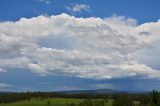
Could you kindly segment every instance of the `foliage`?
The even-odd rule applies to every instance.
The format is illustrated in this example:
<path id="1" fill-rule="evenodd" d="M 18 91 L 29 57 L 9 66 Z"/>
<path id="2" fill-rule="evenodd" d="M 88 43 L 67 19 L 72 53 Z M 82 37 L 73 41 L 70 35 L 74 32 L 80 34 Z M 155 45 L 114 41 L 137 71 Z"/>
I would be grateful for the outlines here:
<path id="1" fill-rule="evenodd" d="M 35 92 L 17 93 L 0 93 L 0 106 L 41 106 L 160 106 L 160 98 L 159 93 L 155 90 L 153 90 L 153 92 L 149 94 L 150 93 L 138 94 L 115 94 L 101 95 L 83 94 L 68 94 L 52 92 Z"/>
<path id="2" fill-rule="evenodd" d="M 160 104 L 158 100 L 159 100 L 159 96 L 157 90 L 153 90 L 153 93 L 152 91 L 150 98 L 151 96 L 150 102 L 150 106 L 160 106 Z"/>

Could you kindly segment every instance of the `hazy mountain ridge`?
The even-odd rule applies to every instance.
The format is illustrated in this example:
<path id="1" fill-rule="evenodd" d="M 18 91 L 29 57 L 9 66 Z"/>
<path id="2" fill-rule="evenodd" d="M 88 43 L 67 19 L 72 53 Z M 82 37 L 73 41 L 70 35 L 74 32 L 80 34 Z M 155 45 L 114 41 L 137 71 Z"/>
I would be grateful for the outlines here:
<path id="1" fill-rule="evenodd" d="M 146 93 L 148 92 L 144 92 L 130 91 L 122 91 L 110 89 L 97 89 L 95 90 L 78 90 L 64 91 L 59 91 L 59 93 L 73 94 L 77 94 L 81 93 L 84 94 L 120 94 L 123 93 L 121 94 L 135 93 Z"/>

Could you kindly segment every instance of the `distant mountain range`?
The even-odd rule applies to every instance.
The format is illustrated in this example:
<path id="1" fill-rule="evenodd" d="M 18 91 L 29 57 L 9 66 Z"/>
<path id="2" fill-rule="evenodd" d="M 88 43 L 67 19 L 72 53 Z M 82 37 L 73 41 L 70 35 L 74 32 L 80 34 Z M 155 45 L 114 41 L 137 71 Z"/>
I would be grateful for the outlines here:
<path id="1" fill-rule="evenodd" d="M 58 91 L 58 93 L 74 94 L 80 94 L 78 93 L 85 94 L 139 94 L 150 93 L 150 91 L 124 91 L 109 89 L 99 89 L 95 90 L 78 90 L 64 91 Z"/>
<path id="2" fill-rule="evenodd" d="M 95 90 L 77 90 L 63 91 L 55 91 L 58 93 L 73 94 L 139 94 L 150 93 L 150 91 L 124 91 L 109 89 L 97 89 Z M 12 92 L 8 92 L 6 91 L 2 92 L 4 91 L 0 91 L 0 94 L 7 93 L 14 93 Z"/>
<path id="3" fill-rule="evenodd" d="M 124 93 L 122 94 L 127 93 L 131 93 L 133 92 L 121 91 L 110 89 L 98 89 L 96 90 L 77 90 L 65 91 L 61 91 L 57 92 L 60 93 L 73 94 L 80 94 L 78 93 L 87 94 L 117 94 Z"/>

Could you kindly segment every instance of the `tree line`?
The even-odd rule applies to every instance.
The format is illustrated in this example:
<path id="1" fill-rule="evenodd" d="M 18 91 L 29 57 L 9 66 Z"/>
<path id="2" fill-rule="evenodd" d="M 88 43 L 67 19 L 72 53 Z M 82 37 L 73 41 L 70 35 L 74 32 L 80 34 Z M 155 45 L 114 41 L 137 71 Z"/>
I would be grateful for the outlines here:
<path id="1" fill-rule="evenodd" d="M 82 93 L 76 94 L 69 94 L 53 92 L 34 92 L 18 93 L 14 92 L 8 93 L 0 93 L 0 103 L 9 103 L 17 101 L 30 100 L 33 98 L 41 99 L 41 100 L 49 98 L 58 98 L 56 97 L 63 98 L 77 98 L 86 99 L 78 104 L 70 103 L 66 104 L 66 106 L 105 106 L 105 102 L 109 99 L 112 99 L 113 101 L 113 106 L 134 106 L 133 102 L 135 101 L 139 101 L 140 102 L 139 106 L 160 106 L 160 93 L 159 93 L 155 90 L 154 89 L 151 93 L 139 94 L 96 94 L 98 95 L 92 94 L 80 94 Z M 51 104 L 49 100 L 47 104 L 49 105 Z"/>
<path id="2" fill-rule="evenodd" d="M 112 95 L 113 97 L 112 96 L 113 101 L 112 106 L 135 106 L 134 101 L 139 101 L 139 104 L 135 105 L 138 106 L 160 106 L 160 93 L 159 93 L 155 90 L 154 90 L 149 94 L 129 94 L 121 95 L 123 94 L 116 95 Z M 88 99 L 84 100 L 85 101 L 79 103 L 79 104 L 72 103 L 65 105 L 68 106 L 106 106 L 105 103 L 105 101 L 106 103 L 108 99 Z"/>

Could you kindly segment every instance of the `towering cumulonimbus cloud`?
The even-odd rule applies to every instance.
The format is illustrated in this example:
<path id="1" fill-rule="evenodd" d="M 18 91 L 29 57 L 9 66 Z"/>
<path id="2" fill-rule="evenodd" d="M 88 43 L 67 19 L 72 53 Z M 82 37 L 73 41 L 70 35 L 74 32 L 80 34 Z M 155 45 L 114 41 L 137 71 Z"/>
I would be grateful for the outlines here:
<path id="1" fill-rule="evenodd" d="M 18 68 L 30 70 L 40 75 L 53 75 L 57 74 L 60 75 L 73 76 L 87 78 L 106 79 L 126 77 L 151 78 L 160 78 L 160 72 L 157 67 L 153 67 L 149 64 L 142 61 L 144 56 L 146 55 L 144 51 L 146 50 L 151 51 L 158 47 L 160 39 L 160 21 L 155 22 L 145 23 L 138 26 L 136 20 L 131 18 L 126 19 L 125 17 L 121 16 L 115 16 L 107 18 L 102 19 L 97 17 L 83 18 L 77 18 L 64 13 L 59 15 L 45 16 L 41 16 L 30 18 L 31 19 L 22 18 L 18 21 L 14 22 L 0 22 L 0 73 L 7 69 Z M 160 60 L 160 58 L 155 58 L 156 62 Z"/>

